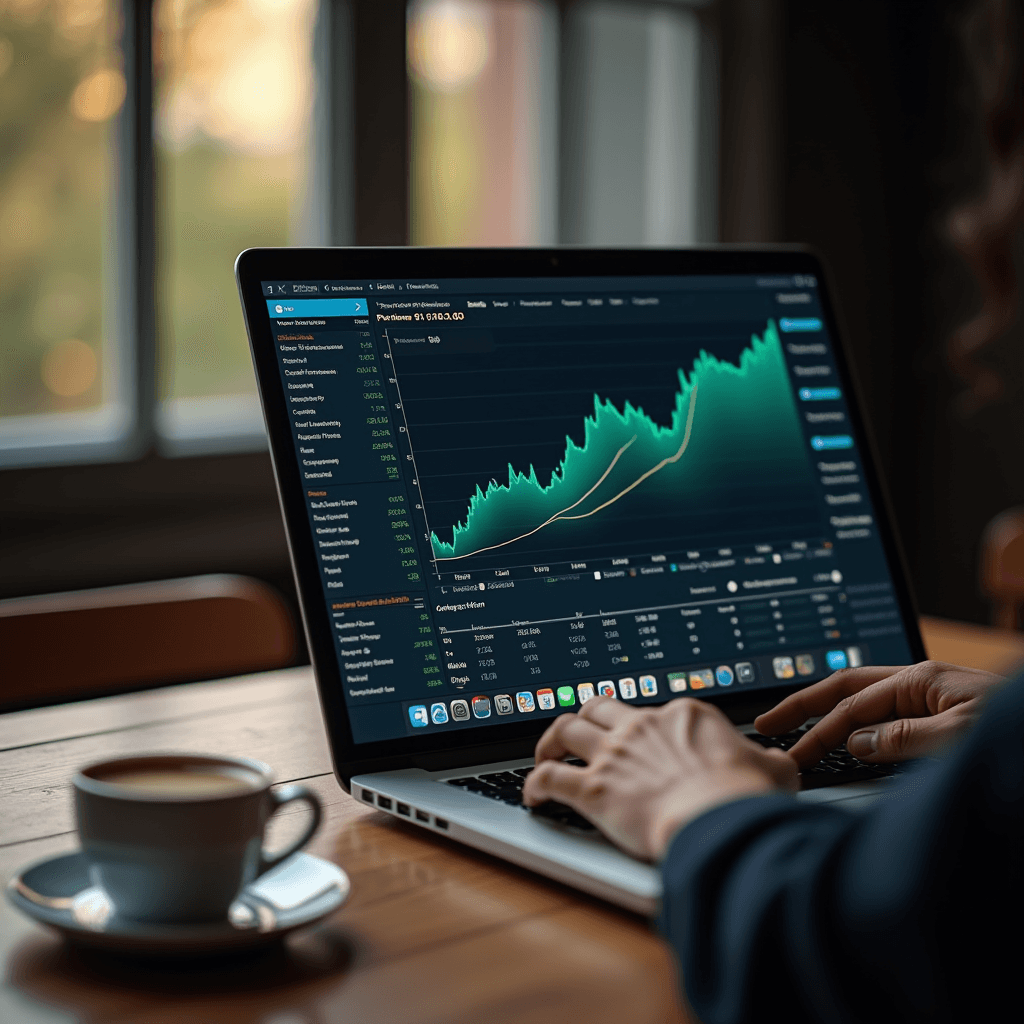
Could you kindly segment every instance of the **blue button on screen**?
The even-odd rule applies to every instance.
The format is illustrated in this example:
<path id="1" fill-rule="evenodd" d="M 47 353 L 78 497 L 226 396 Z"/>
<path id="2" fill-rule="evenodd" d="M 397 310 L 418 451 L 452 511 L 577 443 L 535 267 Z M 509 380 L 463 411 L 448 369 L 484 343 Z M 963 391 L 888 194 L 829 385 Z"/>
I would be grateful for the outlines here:
<path id="1" fill-rule="evenodd" d="M 836 671 L 848 667 L 848 661 L 846 653 L 842 650 L 834 650 L 826 652 L 826 661 L 829 669 Z"/>

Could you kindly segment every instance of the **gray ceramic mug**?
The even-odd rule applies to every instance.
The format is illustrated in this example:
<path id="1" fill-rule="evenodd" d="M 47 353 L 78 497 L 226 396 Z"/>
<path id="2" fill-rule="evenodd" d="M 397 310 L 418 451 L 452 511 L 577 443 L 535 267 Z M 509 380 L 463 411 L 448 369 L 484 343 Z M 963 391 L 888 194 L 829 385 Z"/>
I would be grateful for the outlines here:
<path id="1" fill-rule="evenodd" d="M 103 761 L 82 768 L 73 779 L 80 842 L 89 862 L 92 881 L 106 892 L 120 917 L 150 923 L 196 923 L 223 920 L 241 888 L 306 845 L 320 823 L 322 809 L 317 794 L 298 784 L 271 791 L 272 773 L 267 764 L 249 759 L 187 754 L 158 754 Z M 287 848 L 271 856 L 262 849 L 266 823 L 281 806 L 299 800 L 310 806 L 313 816 L 302 835 Z"/>

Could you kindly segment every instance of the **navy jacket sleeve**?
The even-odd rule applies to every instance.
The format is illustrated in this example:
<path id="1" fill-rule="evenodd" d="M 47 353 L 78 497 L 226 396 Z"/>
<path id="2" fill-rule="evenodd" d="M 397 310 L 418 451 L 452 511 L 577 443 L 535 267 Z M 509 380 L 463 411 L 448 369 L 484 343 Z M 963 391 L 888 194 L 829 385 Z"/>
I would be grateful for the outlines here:
<path id="1" fill-rule="evenodd" d="M 954 752 L 904 776 L 890 793 L 859 815 L 778 795 L 749 798 L 714 809 L 687 825 L 674 839 L 662 867 L 665 890 L 661 926 L 676 951 L 689 1002 L 705 1024 L 750 1022 L 777 1015 L 793 1024 L 805 1021 L 934 1021 L 995 1020 L 1017 1002 L 1021 973 L 1020 934 L 1024 856 L 1024 679 L 1009 682 Z"/>

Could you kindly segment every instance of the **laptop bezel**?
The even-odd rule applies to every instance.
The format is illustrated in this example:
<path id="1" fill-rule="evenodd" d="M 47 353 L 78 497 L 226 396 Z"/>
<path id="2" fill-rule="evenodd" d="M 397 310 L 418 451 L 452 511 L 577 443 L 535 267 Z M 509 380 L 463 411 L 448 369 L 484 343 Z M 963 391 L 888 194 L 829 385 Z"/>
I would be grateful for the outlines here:
<path id="1" fill-rule="evenodd" d="M 847 397 L 853 433 L 861 456 L 865 482 L 878 515 L 876 523 L 891 574 L 902 621 L 915 662 L 925 657 L 904 558 L 870 430 L 863 418 L 861 390 L 848 357 L 828 275 L 818 255 L 803 247 L 783 246 L 768 248 L 721 247 L 698 249 L 478 249 L 356 248 L 248 249 L 237 257 L 235 270 L 255 369 L 306 639 L 317 682 L 336 775 L 347 789 L 354 774 L 418 766 L 432 770 L 528 756 L 550 719 L 545 718 L 356 745 L 352 739 L 338 661 L 303 495 L 304 487 L 289 424 L 285 396 L 273 345 L 272 329 L 261 282 L 271 280 L 388 280 L 398 278 L 483 278 L 764 274 L 771 275 L 814 274 L 818 279 L 821 305 L 832 342 L 840 384 Z M 737 723 L 747 722 L 804 683 L 705 696 Z"/>

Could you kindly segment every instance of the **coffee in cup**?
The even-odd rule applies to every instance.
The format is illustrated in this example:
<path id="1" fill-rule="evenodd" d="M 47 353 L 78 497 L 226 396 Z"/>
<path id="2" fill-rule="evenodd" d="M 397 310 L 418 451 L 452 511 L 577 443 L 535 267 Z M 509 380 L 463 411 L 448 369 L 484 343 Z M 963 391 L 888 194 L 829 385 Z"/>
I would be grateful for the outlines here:
<path id="1" fill-rule="evenodd" d="M 187 754 L 158 754 L 104 761 L 84 767 L 73 780 L 81 846 L 89 862 L 92 881 L 104 890 L 119 915 L 127 919 L 153 923 L 197 923 L 223 920 L 242 887 L 304 846 L 320 823 L 321 805 L 315 793 L 298 784 L 271 791 L 272 775 L 268 766 L 256 760 Z M 303 834 L 285 850 L 270 857 L 262 848 L 267 820 L 284 804 L 299 800 L 308 803 L 314 814 Z"/>

